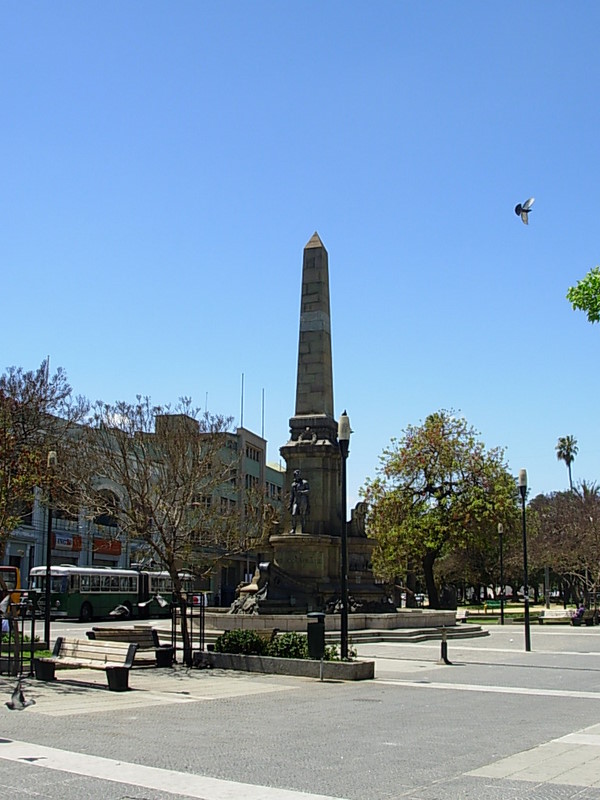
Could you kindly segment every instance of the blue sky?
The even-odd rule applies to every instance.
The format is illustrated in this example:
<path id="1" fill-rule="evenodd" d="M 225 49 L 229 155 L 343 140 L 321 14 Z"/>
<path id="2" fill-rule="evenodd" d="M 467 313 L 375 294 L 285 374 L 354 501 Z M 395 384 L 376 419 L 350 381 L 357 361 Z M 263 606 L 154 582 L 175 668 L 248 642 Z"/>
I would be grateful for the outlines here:
<path id="1" fill-rule="evenodd" d="M 503 446 L 512 472 L 526 466 L 533 494 L 567 488 L 567 472 L 554 450 L 558 437 L 572 433 L 580 443 L 573 478 L 600 481 L 598 402 L 600 329 L 569 307 L 565 291 L 600 261 L 599 218 L 598 102 L 600 5 L 594 2 L 260 2 L 5 2 L 0 6 L 0 103 L 2 107 L 0 181 L 2 293 L 0 369 L 13 364 L 33 369 L 49 354 L 52 367 L 64 366 L 77 393 L 109 402 L 148 393 L 156 403 L 174 402 L 183 395 L 240 421 L 241 374 L 245 375 L 244 425 L 260 433 L 263 389 L 269 460 L 277 460 L 294 410 L 302 249 L 317 230 L 329 253 L 336 415 L 347 408 L 354 432 L 347 472 L 352 503 L 392 437 L 439 408 L 455 409 L 478 430 L 487 446 Z M 532 195 L 536 200 L 528 228 L 514 215 L 514 205 Z"/>

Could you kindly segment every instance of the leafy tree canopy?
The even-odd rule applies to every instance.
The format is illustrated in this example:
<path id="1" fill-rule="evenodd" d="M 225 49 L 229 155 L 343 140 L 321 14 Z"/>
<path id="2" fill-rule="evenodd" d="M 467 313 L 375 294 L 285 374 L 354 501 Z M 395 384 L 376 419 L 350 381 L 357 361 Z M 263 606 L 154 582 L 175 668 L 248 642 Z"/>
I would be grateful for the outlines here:
<path id="1" fill-rule="evenodd" d="M 564 461 L 567 467 L 568 471 L 570 489 L 573 490 L 573 486 L 571 466 L 578 452 L 578 448 L 577 441 L 573 435 L 567 435 L 569 436 L 559 437 L 557 444 L 555 448 L 558 459 Z"/>
<path id="2" fill-rule="evenodd" d="M 44 360 L 38 370 L 26 371 L 21 368 L 11 367 L 0 377 L 0 560 L 9 535 L 21 522 L 24 514 L 30 512 L 35 487 L 46 485 L 48 477 L 47 462 L 49 450 L 59 451 L 68 446 L 71 430 L 84 418 L 89 406 L 84 398 L 74 396 L 65 372 L 60 368 L 53 374 L 49 373 L 48 362 Z"/>
<path id="3" fill-rule="evenodd" d="M 596 266 L 589 271 L 584 278 L 579 281 L 575 286 L 569 288 L 566 296 L 574 310 L 581 310 L 586 313 L 589 322 L 594 323 L 600 321 L 600 266 Z"/>
<path id="4" fill-rule="evenodd" d="M 508 528 L 513 525 L 517 508 L 517 494 L 514 480 L 507 470 L 502 449 L 487 450 L 465 419 L 458 417 L 452 411 L 442 410 L 432 414 L 419 426 L 408 426 L 399 439 L 392 439 L 391 446 L 382 453 L 377 478 L 367 481 L 363 493 L 369 508 L 367 520 L 369 534 L 377 539 L 378 544 L 374 557 L 374 566 L 381 576 L 389 580 L 404 573 L 411 562 L 420 563 L 423 569 L 431 606 L 438 607 L 439 597 L 433 570 L 436 559 L 454 549 L 483 547 L 490 536 L 496 536 L 497 524 L 501 522 Z"/>

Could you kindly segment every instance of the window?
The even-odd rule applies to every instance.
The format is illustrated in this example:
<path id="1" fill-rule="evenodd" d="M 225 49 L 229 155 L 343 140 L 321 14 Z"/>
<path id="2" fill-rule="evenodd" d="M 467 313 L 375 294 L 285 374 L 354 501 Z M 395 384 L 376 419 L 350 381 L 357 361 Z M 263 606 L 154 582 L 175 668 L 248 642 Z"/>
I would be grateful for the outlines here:
<path id="1" fill-rule="evenodd" d="M 261 458 L 261 451 L 255 447 L 251 445 L 246 445 L 246 457 L 253 461 L 260 462 Z"/>
<path id="2" fill-rule="evenodd" d="M 267 493 L 269 498 L 277 500 L 281 500 L 282 492 L 281 487 L 277 485 L 267 481 L 266 485 L 267 487 Z"/>
<path id="3" fill-rule="evenodd" d="M 107 491 L 99 492 L 99 501 L 104 507 L 102 512 L 94 518 L 95 525 L 114 528 L 117 527 L 118 499 L 112 492 Z"/>
<path id="4" fill-rule="evenodd" d="M 78 522 L 78 515 L 57 507 L 52 509 L 52 515 L 54 519 L 58 519 L 67 521 L 72 522 Z"/>

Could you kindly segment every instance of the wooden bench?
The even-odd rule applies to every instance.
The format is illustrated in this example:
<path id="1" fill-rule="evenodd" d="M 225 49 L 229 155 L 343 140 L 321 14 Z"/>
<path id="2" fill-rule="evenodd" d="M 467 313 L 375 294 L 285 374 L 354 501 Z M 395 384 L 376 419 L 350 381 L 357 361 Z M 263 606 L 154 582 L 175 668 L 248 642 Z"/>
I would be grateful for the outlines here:
<path id="1" fill-rule="evenodd" d="M 541 624 L 547 623 L 568 624 L 572 622 L 572 616 L 573 612 L 565 609 L 545 609 L 540 612 L 538 618 L 538 623 Z"/>
<path id="2" fill-rule="evenodd" d="M 120 628 L 114 627 L 94 627 L 86 633 L 88 639 L 95 641 L 124 642 L 137 644 L 136 661 L 144 662 L 144 655 L 150 654 L 153 663 L 157 666 L 172 666 L 174 658 L 174 648 L 170 645 L 161 645 L 159 640 L 158 633 L 155 629 L 146 625 Z"/>
<path id="3" fill-rule="evenodd" d="M 58 637 L 55 643 L 52 656 L 34 659 L 34 666 L 36 678 L 44 681 L 54 680 L 56 666 L 100 669 L 106 672 L 109 689 L 113 691 L 124 691 L 128 689 L 128 681 L 129 671 L 132 667 L 137 649 L 137 644 L 122 642 L 110 642 L 64 637 Z"/>

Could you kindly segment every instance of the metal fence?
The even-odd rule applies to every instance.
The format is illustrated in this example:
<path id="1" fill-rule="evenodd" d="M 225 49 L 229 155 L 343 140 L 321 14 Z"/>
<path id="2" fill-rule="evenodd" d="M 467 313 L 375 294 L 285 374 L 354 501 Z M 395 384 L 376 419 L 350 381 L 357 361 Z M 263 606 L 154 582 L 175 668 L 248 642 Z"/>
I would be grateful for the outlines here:
<path id="1" fill-rule="evenodd" d="M 2 620 L 2 633 L 0 637 L 0 674 L 31 676 L 33 672 L 33 663 L 36 646 L 36 618 L 32 610 L 32 604 L 30 600 L 22 599 L 20 603 L 10 603 L 7 616 Z"/>
<path id="2" fill-rule="evenodd" d="M 203 593 L 187 596 L 183 596 L 171 604 L 171 644 L 174 649 L 175 657 L 177 663 L 177 650 L 182 651 L 182 659 L 186 666 L 192 666 L 194 653 L 204 651 L 205 641 L 205 611 L 206 599 Z M 181 617 L 184 613 L 186 618 L 190 645 L 189 652 L 185 652 L 181 635 Z"/>

